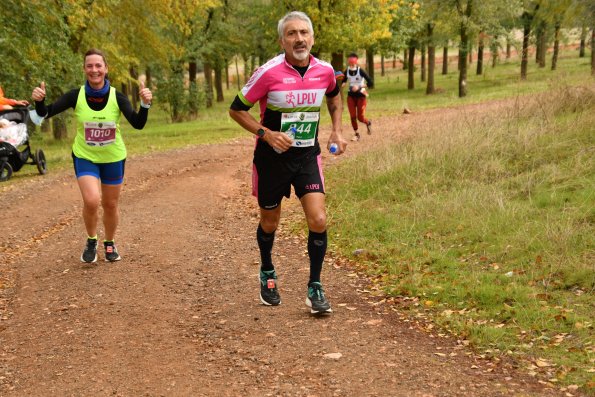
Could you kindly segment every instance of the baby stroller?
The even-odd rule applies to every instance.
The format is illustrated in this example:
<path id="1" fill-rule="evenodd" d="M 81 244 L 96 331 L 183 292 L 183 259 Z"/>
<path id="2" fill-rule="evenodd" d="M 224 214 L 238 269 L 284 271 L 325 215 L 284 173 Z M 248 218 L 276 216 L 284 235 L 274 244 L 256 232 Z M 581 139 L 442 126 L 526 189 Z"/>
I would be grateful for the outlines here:
<path id="1" fill-rule="evenodd" d="M 29 116 L 29 109 L 24 107 L 5 110 L 0 110 L 0 182 L 9 180 L 13 173 L 19 171 L 24 164 L 36 165 L 40 174 L 46 174 L 47 170 L 46 158 L 43 151 L 39 148 L 34 154 L 30 146 L 27 130 L 27 123 Z M 22 146 L 22 150 L 17 149 Z"/>

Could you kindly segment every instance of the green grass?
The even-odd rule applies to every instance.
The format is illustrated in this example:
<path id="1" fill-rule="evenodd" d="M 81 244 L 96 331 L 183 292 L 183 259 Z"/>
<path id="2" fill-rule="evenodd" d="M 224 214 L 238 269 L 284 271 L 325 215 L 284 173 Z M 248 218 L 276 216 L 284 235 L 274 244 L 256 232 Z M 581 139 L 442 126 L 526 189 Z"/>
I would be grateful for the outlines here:
<path id="1" fill-rule="evenodd" d="M 595 277 L 595 111 L 595 86 L 577 88 L 557 83 L 555 90 L 519 104 L 521 111 L 482 117 L 469 115 L 448 125 L 440 123 L 417 133 L 414 138 L 342 163 L 327 173 L 329 188 L 328 199 L 333 249 L 357 262 L 390 295 L 412 297 L 421 303 L 414 310 L 429 311 L 436 322 L 460 336 L 468 338 L 478 349 L 543 358 L 558 365 L 552 377 L 564 384 L 576 383 L 588 389 L 593 376 L 593 325 Z M 366 249 L 363 255 L 353 256 L 354 249 Z"/>

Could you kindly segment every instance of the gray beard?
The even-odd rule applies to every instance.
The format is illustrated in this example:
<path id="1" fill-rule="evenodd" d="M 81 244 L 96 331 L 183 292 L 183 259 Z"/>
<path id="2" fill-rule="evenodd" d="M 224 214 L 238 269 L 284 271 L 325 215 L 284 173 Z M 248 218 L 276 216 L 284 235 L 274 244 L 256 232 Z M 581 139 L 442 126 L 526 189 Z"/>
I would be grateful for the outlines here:
<path id="1" fill-rule="evenodd" d="M 299 54 L 294 51 L 292 55 L 298 60 L 302 61 L 307 59 L 309 55 L 309 52 L 303 53 L 299 53 Z"/>

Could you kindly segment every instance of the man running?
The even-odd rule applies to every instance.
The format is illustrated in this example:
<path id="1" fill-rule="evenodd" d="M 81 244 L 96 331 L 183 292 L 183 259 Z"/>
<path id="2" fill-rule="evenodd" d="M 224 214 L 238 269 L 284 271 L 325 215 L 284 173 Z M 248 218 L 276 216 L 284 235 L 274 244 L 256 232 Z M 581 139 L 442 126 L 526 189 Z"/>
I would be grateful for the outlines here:
<path id="1" fill-rule="evenodd" d="M 307 247 L 310 260 L 310 271 L 306 303 L 314 314 L 331 312 L 331 306 L 325 296 L 320 279 L 321 272 L 327 246 L 324 179 L 321 166 L 321 152 L 318 140 L 318 128 L 322 103 L 325 96 L 332 123 L 332 131 L 327 144 L 328 149 L 333 142 L 338 145 L 338 155 L 345 151 L 347 143 L 342 137 L 341 126 L 342 103 L 332 66 L 312 56 L 310 52 L 314 42 L 314 33 L 310 18 L 302 12 L 295 11 L 287 14 L 278 23 L 279 42 L 284 51 L 257 69 L 235 99 L 230 108 L 230 116 L 244 128 L 257 136 L 253 162 L 253 194 L 257 197 L 260 210 L 260 220 L 256 235 L 261 257 L 260 282 L 260 299 L 263 304 L 275 306 L 281 303 L 277 285 L 277 275 L 272 260 L 271 253 L 281 213 L 281 203 L 283 196 L 290 198 L 291 185 L 302 204 L 309 230 Z M 260 105 L 260 123 L 248 112 L 258 101 Z"/>
<path id="2" fill-rule="evenodd" d="M 365 115 L 368 94 L 367 88 L 373 88 L 374 82 L 367 73 L 358 66 L 358 58 L 356 53 L 351 53 L 348 57 L 348 68 L 344 71 L 345 79 L 344 84 L 348 84 L 348 107 L 352 126 L 354 130 L 354 135 L 351 141 L 359 141 L 361 137 L 358 131 L 358 120 L 366 125 L 368 135 L 372 133 L 371 120 L 367 119 Z"/>

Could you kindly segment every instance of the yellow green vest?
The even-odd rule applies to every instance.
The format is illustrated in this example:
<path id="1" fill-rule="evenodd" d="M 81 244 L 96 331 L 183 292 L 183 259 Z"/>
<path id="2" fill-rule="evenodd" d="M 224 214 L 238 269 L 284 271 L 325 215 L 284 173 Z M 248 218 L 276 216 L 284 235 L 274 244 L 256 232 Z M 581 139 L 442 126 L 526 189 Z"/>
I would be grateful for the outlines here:
<path id="1" fill-rule="evenodd" d="M 77 121 L 77 129 L 72 149 L 75 156 L 96 163 L 110 163 L 120 161 L 126 158 L 127 154 L 126 148 L 121 135 L 120 126 L 120 110 L 117 103 L 116 90 L 111 86 L 107 104 L 104 109 L 100 111 L 94 111 L 88 106 L 85 93 L 85 87 L 82 86 L 79 93 L 75 109 L 75 114 Z M 94 125 L 102 127 L 106 123 L 115 123 L 115 140 L 107 144 L 99 143 L 92 145 L 87 143 L 86 134 L 86 129 L 89 130 L 89 125 Z M 87 130 L 87 137 L 89 133 Z"/>

